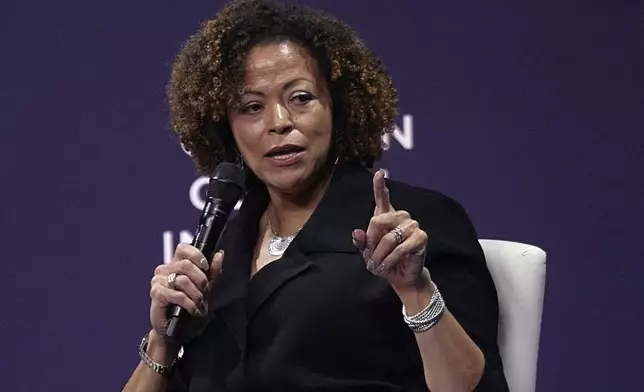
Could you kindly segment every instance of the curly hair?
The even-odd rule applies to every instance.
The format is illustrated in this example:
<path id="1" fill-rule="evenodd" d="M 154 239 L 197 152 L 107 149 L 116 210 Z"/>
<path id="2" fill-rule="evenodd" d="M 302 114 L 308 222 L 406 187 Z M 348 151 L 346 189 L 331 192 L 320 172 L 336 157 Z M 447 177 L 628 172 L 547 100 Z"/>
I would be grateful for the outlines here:
<path id="1" fill-rule="evenodd" d="M 359 162 L 369 167 L 380 157 L 383 147 L 383 134 L 392 132 L 398 111 L 398 94 L 387 71 L 379 58 L 365 44 L 349 26 L 330 15 L 307 6 L 288 4 L 267 0 L 237 0 L 228 4 L 213 19 L 202 23 L 199 31 L 190 37 L 175 59 L 167 89 L 171 127 L 178 135 L 183 146 L 191 155 L 199 171 L 208 174 L 222 161 L 235 161 L 238 155 L 227 116 L 227 108 L 238 103 L 243 85 L 245 59 L 252 48 L 258 45 L 271 42 L 290 41 L 305 47 L 316 61 L 330 91 L 333 104 L 333 123 L 336 153 L 341 160 Z"/>

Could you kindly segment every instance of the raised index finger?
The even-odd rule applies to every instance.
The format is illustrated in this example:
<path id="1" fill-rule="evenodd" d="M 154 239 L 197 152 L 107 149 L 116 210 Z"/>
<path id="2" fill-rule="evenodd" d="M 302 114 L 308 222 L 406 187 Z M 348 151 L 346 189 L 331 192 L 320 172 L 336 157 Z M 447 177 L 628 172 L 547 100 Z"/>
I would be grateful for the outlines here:
<path id="1" fill-rule="evenodd" d="M 375 216 L 380 214 L 389 212 L 393 210 L 390 201 L 388 188 L 386 188 L 384 171 L 378 170 L 375 174 L 373 179 L 374 195 L 376 207 L 374 214 Z"/>

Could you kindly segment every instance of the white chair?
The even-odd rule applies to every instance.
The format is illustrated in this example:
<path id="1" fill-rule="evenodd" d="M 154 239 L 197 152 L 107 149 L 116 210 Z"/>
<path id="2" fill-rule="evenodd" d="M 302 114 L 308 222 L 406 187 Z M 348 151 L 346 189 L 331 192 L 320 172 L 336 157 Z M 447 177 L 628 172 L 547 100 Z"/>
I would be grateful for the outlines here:
<path id="1" fill-rule="evenodd" d="M 541 249 L 531 245 L 508 241 L 481 239 L 480 243 L 484 251 L 488 267 L 496 286 L 499 300 L 499 329 L 498 342 L 504 365 L 504 370 L 511 392 L 534 392 L 536 387 L 537 364 L 546 271 L 546 253 Z"/>

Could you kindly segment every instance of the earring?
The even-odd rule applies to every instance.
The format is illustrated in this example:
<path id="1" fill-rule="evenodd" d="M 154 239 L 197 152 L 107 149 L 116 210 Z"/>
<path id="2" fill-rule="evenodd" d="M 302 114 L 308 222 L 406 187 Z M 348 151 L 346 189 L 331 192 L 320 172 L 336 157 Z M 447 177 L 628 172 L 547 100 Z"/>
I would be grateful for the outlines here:
<path id="1" fill-rule="evenodd" d="M 246 172 L 246 165 L 240 152 L 238 151 L 240 150 L 236 150 L 236 156 L 237 164 L 239 165 L 243 172 Z"/>

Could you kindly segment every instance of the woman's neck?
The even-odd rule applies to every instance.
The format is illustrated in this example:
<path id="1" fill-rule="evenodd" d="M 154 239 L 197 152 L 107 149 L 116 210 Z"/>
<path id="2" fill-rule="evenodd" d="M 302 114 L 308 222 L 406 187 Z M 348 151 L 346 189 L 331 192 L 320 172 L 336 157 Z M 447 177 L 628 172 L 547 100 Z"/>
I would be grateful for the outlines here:
<path id="1" fill-rule="evenodd" d="M 265 216 L 272 228 L 278 235 L 283 236 L 291 235 L 299 230 L 307 221 L 323 197 L 327 189 L 331 179 L 331 173 L 326 173 L 320 179 L 303 191 L 296 193 L 283 193 L 274 189 L 268 188 L 270 199 L 269 205 L 266 211 Z"/>

